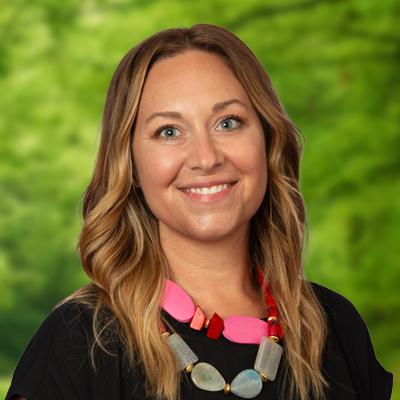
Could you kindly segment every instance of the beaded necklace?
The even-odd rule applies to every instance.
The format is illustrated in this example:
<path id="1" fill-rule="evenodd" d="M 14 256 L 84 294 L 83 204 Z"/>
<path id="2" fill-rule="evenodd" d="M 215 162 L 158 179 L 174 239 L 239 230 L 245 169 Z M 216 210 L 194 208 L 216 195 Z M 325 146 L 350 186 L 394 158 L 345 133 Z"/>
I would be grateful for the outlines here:
<path id="1" fill-rule="evenodd" d="M 278 320 L 278 311 L 274 300 L 267 284 L 266 287 L 266 302 L 268 309 L 268 322 L 256 318 L 243 316 L 230 317 L 224 320 L 215 312 L 210 320 L 206 319 L 204 314 L 199 306 L 195 307 L 188 294 L 179 286 L 171 281 L 166 280 L 162 303 L 162 308 L 176 319 L 182 322 L 190 322 L 190 326 L 194 329 L 199 330 L 204 328 L 208 329 L 207 336 L 212 339 L 217 339 L 221 333 L 229 340 L 239 343 L 260 343 L 253 369 L 245 369 L 236 376 L 231 383 L 227 383 L 218 370 L 210 364 L 205 362 L 196 363 L 200 360 L 179 334 L 168 332 L 165 326 L 160 320 L 160 330 L 177 358 L 179 368 L 190 374 L 192 382 L 200 389 L 210 391 L 217 391 L 224 390 L 225 394 L 232 393 L 239 397 L 246 398 L 253 398 L 259 395 L 262 389 L 262 382 L 275 379 L 277 371 L 283 350 L 279 342 L 283 336 L 283 330 Z M 261 272 L 258 268 L 258 281 L 261 286 L 263 277 Z"/>

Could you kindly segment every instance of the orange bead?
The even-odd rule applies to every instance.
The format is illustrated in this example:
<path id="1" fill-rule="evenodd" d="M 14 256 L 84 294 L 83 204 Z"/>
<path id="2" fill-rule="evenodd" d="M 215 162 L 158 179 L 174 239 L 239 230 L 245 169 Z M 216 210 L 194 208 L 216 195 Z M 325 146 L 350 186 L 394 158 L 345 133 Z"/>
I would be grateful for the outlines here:
<path id="1" fill-rule="evenodd" d="M 197 306 L 195 310 L 195 312 L 190 323 L 190 327 L 196 330 L 200 330 L 204 327 L 206 319 L 206 317 L 203 312 L 199 306 Z"/>

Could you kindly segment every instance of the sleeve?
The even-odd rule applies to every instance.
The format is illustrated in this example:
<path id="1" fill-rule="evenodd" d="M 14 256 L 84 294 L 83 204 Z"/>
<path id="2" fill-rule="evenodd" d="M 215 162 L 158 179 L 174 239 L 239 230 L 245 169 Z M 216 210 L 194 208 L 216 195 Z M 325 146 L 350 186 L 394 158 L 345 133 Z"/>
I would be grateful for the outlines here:
<path id="1" fill-rule="evenodd" d="M 393 383 L 393 374 L 382 367 L 376 356 L 368 329 L 360 314 L 353 304 L 343 296 L 329 289 L 317 284 L 312 283 L 318 297 L 327 312 L 331 327 L 339 342 L 344 356 L 349 367 L 349 371 L 357 391 L 358 398 L 364 400 L 389 400 L 391 396 Z"/>
<path id="2" fill-rule="evenodd" d="M 91 325 L 90 319 L 87 314 L 75 305 L 65 303 L 53 310 L 44 321 L 30 341 L 20 359 L 14 372 L 13 378 L 5 400 L 10 400 L 15 395 L 20 395 L 29 400 L 38 400 L 57 399 L 64 400 L 113 399 L 120 398 L 119 387 L 119 365 L 118 358 L 104 355 L 95 358 L 96 364 L 96 371 L 91 367 L 89 342 Z"/>

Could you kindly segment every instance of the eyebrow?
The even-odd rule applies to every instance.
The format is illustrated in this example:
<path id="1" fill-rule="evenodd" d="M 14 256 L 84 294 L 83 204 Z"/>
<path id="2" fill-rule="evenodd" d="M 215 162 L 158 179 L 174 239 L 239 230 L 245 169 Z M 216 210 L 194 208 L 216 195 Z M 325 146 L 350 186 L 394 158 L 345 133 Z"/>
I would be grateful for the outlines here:
<path id="1" fill-rule="evenodd" d="M 248 106 L 242 101 L 236 98 L 231 99 L 215 103 L 212 109 L 213 114 L 222 110 L 231 104 L 236 104 L 240 105 L 246 109 L 247 110 L 248 110 Z M 164 112 L 157 112 L 153 113 L 145 120 L 144 127 L 148 125 L 150 121 L 157 117 L 167 117 L 182 120 L 184 119 L 181 113 L 174 111 L 166 111 Z"/>

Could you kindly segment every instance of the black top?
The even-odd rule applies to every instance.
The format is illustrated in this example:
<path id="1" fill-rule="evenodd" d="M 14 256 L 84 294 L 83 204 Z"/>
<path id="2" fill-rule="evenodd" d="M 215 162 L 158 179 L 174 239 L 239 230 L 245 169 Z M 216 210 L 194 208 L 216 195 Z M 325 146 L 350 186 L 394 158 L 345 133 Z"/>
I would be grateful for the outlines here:
<path id="1" fill-rule="evenodd" d="M 119 357 L 112 357 L 101 351 L 97 355 L 97 373 L 91 368 L 87 339 L 91 337 L 91 313 L 82 306 L 69 302 L 58 307 L 49 314 L 29 343 L 17 366 L 6 399 L 11 399 L 14 394 L 19 394 L 30 400 L 58 399 L 63 400 L 147 400 L 152 400 L 145 396 L 142 371 L 138 368 L 133 370 L 128 368 L 119 346 L 117 346 Z M 393 375 L 382 367 L 376 358 L 367 327 L 356 309 L 351 302 L 339 294 L 318 284 L 311 283 L 328 315 L 329 327 L 329 335 L 323 358 L 323 371 L 331 386 L 327 393 L 327 400 L 386 400 L 391 398 Z M 163 314 L 198 356 L 200 361 L 208 362 L 217 368 L 228 383 L 241 371 L 253 367 L 259 345 L 232 343 L 222 335 L 218 340 L 208 339 L 205 330 L 195 331 L 186 324 L 179 322 L 163 311 Z M 182 400 L 224 399 L 226 395 L 222 392 L 210 392 L 196 388 L 187 374 L 182 381 Z M 275 381 L 264 382 L 262 391 L 255 399 L 279 400 L 279 384 L 282 383 L 284 358 L 282 358 Z M 240 398 L 231 394 L 232 399 Z"/>

